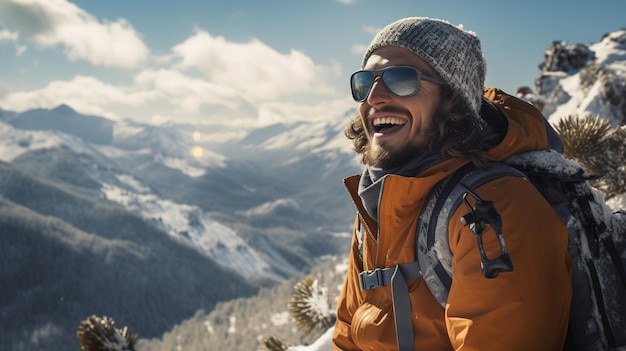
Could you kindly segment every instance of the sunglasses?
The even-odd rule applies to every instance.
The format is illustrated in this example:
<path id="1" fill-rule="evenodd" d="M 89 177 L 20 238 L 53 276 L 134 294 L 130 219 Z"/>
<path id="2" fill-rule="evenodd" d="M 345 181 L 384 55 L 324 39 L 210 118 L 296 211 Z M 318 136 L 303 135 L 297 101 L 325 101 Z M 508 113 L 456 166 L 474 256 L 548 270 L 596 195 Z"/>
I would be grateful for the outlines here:
<path id="1" fill-rule="evenodd" d="M 373 86 L 376 77 L 380 76 L 383 84 L 388 91 L 393 94 L 400 97 L 407 97 L 416 94 L 419 89 L 420 80 L 423 79 L 442 85 L 446 84 L 440 77 L 412 66 L 392 66 L 379 70 L 360 70 L 352 74 L 350 80 L 352 95 L 356 102 L 362 102 L 367 100 Z"/>

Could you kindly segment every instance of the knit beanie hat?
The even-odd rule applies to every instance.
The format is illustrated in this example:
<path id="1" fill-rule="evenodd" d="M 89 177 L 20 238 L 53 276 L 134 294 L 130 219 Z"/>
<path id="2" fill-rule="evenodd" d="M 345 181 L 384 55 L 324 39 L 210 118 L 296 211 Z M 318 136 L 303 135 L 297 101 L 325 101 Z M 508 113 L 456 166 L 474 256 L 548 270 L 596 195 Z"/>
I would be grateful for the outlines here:
<path id="1" fill-rule="evenodd" d="M 480 109 L 486 71 L 486 64 L 482 54 L 481 43 L 475 33 L 453 25 L 446 21 L 442 20 L 423 17 L 411 17 L 402 19 L 390 24 L 381 30 L 374 38 L 370 44 L 364 56 L 361 66 L 363 68 L 373 51 L 384 46 L 398 46 L 409 50 L 417 55 L 429 64 L 453 90 L 460 90 L 461 97 L 474 116 L 478 117 L 480 123 L 479 111 Z"/>

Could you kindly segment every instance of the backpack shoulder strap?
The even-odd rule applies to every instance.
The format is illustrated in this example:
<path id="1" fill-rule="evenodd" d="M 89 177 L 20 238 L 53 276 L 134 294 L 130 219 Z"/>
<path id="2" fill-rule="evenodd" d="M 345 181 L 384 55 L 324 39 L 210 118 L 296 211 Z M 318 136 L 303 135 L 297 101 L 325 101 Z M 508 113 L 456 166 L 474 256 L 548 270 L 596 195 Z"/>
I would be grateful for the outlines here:
<path id="1" fill-rule="evenodd" d="M 463 200 L 463 196 L 468 190 L 473 190 L 482 185 L 498 178 L 506 176 L 526 177 L 523 173 L 509 165 L 498 162 L 493 162 L 484 168 L 478 168 L 472 164 L 468 164 L 443 180 L 432 190 L 425 205 L 423 206 L 416 231 L 416 250 L 415 255 L 419 263 L 423 276 L 432 294 L 442 306 L 446 304 L 452 280 L 452 273 L 451 269 L 452 255 L 449 246 L 448 227 L 451 215 L 455 212 Z"/>

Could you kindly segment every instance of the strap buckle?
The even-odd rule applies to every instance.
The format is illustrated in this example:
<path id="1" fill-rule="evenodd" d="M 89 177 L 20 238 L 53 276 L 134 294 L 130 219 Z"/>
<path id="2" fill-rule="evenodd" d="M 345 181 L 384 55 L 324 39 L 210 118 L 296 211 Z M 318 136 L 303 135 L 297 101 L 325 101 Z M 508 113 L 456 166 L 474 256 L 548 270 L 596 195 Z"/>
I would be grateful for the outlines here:
<path id="1" fill-rule="evenodd" d="M 386 285 L 384 280 L 383 269 L 377 268 L 373 270 L 364 271 L 359 273 L 359 281 L 360 287 L 362 291 L 370 290 L 381 287 Z"/>

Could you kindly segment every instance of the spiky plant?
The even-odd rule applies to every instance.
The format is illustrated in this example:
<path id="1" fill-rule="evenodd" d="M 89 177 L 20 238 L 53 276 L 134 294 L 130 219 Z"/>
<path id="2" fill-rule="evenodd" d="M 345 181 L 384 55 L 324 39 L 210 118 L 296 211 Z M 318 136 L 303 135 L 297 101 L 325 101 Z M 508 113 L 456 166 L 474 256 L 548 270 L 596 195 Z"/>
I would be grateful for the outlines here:
<path id="1" fill-rule="evenodd" d="M 306 335 L 316 332 L 324 332 L 334 324 L 336 317 L 333 307 L 332 298 L 328 293 L 326 288 L 319 286 L 318 281 L 311 276 L 308 276 L 294 286 L 293 294 L 288 304 L 290 315 L 299 330 Z"/>
<path id="2" fill-rule="evenodd" d="M 263 340 L 263 344 L 259 350 L 260 351 L 287 351 L 289 350 L 289 346 L 284 343 L 283 341 L 278 338 L 274 336 L 269 336 Z"/>
<path id="3" fill-rule="evenodd" d="M 592 185 L 602 192 L 607 199 L 626 191 L 626 165 L 624 161 L 626 157 L 626 126 L 612 129 L 609 121 L 598 116 L 594 118 L 579 118 L 575 116 L 567 116 L 559 121 L 555 127 L 564 143 L 564 155 L 574 159 L 579 162 L 588 173 L 599 178 L 591 181 Z"/>
<path id="4" fill-rule="evenodd" d="M 132 333 L 127 327 L 120 329 L 115 328 L 115 324 L 114 320 L 106 316 L 102 318 L 92 315 L 80 323 L 77 334 L 77 337 L 81 346 L 81 350 L 86 351 L 133 351 L 137 338 L 136 334 Z"/>

